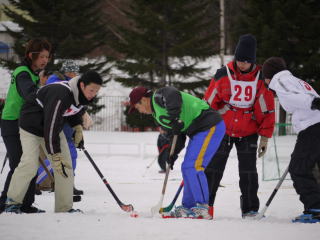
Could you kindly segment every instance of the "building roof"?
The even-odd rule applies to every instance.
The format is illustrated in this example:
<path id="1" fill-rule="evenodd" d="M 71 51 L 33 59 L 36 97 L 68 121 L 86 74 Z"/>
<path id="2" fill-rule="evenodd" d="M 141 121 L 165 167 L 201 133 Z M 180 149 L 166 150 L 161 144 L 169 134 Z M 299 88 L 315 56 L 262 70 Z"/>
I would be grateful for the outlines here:
<path id="1" fill-rule="evenodd" d="M 11 30 L 17 32 L 21 31 L 22 29 L 19 25 L 11 21 L 4 21 L 0 22 L 0 32 L 2 32 L 6 31 L 5 27 L 4 26 L 8 27 Z"/>

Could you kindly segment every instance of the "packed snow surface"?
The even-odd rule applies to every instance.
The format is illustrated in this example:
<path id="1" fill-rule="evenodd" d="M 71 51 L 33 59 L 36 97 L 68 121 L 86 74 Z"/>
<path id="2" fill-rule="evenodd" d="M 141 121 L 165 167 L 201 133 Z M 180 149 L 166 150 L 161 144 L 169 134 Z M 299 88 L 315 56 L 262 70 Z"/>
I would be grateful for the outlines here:
<path id="1" fill-rule="evenodd" d="M 44 192 L 36 198 L 35 205 L 47 212 L 43 214 L 0 214 L 0 240 L 32 239 L 61 240 L 99 239 L 148 240 L 196 240 L 213 240 L 217 239 L 256 240 L 283 240 L 320 239 L 320 224 L 310 224 L 292 223 L 291 219 L 302 213 L 303 207 L 299 200 L 290 180 L 285 181 L 275 197 L 262 220 L 242 220 L 240 210 L 240 193 L 238 185 L 238 176 L 236 152 L 233 150 L 230 155 L 222 182 L 223 187 L 219 189 L 216 200 L 214 220 L 172 219 L 163 219 L 158 216 L 151 217 L 151 208 L 159 202 L 164 178 L 164 174 L 158 173 L 159 167 L 155 159 L 157 153 L 156 144 L 157 132 L 133 133 L 111 132 L 95 132 L 87 131 L 85 135 L 86 148 L 113 189 L 124 204 L 133 204 L 140 217 L 133 218 L 119 207 L 106 187 L 87 159 L 83 152 L 78 152 L 79 157 L 75 177 L 75 187 L 84 190 L 82 201 L 74 204 L 74 208 L 80 208 L 84 213 L 54 213 L 54 193 Z M 182 180 L 180 166 L 184 153 L 182 152 L 180 157 L 170 174 L 164 201 L 165 207 L 170 203 Z M 259 195 L 262 209 L 276 185 L 276 181 L 261 182 L 261 159 L 258 159 L 258 164 L 260 184 Z M 1 138 L 0 140 L 0 166 L 5 155 L 5 149 Z M 2 188 L 9 167 L 7 165 L 4 171 L 0 176 L 0 187 Z M 178 200 L 178 204 L 181 204 L 181 195 Z M 291 150 L 287 150 L 289 156 Z"/>

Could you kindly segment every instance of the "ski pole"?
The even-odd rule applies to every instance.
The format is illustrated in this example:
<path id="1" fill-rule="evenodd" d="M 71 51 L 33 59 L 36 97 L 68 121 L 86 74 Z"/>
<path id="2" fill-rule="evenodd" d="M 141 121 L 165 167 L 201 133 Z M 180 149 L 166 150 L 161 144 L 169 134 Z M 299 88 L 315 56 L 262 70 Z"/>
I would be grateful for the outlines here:
<path id="1" fill-rule="evenodd" d="M 179 187 L 171 203 L 166 207 L 160 208 L 159 212 L 161 213 L 166 212 L 170 212 L 172 209 L 176 201 L 177 200 L 184 185 L 184 181 L 182 179 L 182 182 L 181 182 Z"/>
<path id="2" fill-rule="evenodd" d="M 158 203 L 158 204 L 151 208 L 151 213 L 153 217 L 157 212 L 158 214 L 162 206 L 164 198 L 166 188 L 168 180 L 170 170 L 171 166 L 169 163 L 166 169 L 166 172 L 163 185 L 160 199 Z M 175 135 L 174 134 L 169 156 L 170 158 L 173 155 L 175 148 L 177 140 L 178 135 Z"/>
<path id="3" fill-rule="evenodd" d="M 113 190 L 110 185 L 107 181 L 106 179 L 101 172 L 95 163 L 92 158 L 84 147 L 83 145 L 79 148 L 82 149 L 88 159 L 93 166 L 96 171 L 102 180 L 105 185 L 108 189 L 118 204 L 122 210 L 127 212 L 131 212 L 134 210 L 133 205 L 129 204 L 127 205 L 121 202 Z"/>
<path id="4" fill-rule="evenodd" d="M 265 205 L 263 209 L 255 218 L 258 220 L 259 220 L 263 218 L 266 211 L 270 204 L 277 192 L 284 180 L 287 174 L 288 174 L 289 166 L 288 166 L 278 182 L 278 183 L 272 193 Z"/>
<path id="5" fill-rule="evenodd" d="M 1 175 L 6 164 L 8 157 L 8 153 L 6 153 L 3 163 L 3 165 L 0 173 Z"/>

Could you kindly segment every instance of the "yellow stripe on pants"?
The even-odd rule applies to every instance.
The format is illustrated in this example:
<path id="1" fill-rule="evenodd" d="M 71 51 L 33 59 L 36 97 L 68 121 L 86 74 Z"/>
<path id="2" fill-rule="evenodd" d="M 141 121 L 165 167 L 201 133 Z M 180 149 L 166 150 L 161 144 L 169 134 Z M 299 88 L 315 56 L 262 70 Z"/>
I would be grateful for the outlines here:
<path id="1" fill-rule="evenodd" d="M 204 155 L 206 151 L 212 137 L 215 131 L 216 127 L 217 126 L 213 126 L 210 130 L 204 141 L 204 142 L 198 155 L 197 159 L 195 163 L 195 167 L 196 171 L 202 171 L 205 169 L 202 167 L 203 159 Z"/>

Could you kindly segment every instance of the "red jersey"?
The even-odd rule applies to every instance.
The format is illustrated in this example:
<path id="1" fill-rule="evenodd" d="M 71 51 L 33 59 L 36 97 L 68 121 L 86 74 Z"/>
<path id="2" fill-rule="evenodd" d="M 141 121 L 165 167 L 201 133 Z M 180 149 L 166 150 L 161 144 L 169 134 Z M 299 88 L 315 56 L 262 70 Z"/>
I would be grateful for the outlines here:
<path id="1" fill-rule="evenodd" d="M 218 69 L 205 94 L 204 98 L 210 105 L 214 109 L 218 111 L 223 117 L 226 127 L 226 134 L 232 137 L 245 137 L 257 133 L 261 136 L 272 137 L 275 123 L 275 107 L 273 93 L 265 87 L 261 74 L 261 66 L 255 64 L 251 72 L 247 73 L 241 73 L 235 66 L 235 62 L 231 61 L 225 66 L 219 69 Z"/>

